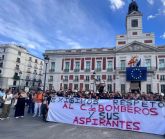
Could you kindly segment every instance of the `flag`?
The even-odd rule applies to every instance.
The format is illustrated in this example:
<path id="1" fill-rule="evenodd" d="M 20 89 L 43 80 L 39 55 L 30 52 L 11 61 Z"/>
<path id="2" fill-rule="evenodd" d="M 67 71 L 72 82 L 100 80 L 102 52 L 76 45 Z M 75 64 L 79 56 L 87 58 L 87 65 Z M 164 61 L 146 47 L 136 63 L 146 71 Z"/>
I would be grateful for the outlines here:
<path id="1" fill-rule="evenodd" d="M 140 67 L 141 63 L 141 59 L 137 62 L 136 67 Z"/>
<path id="2" fill-rule="evenodd" d="M 130 68 L 126 68 L 126 77 L 127 81 L 146 81 L 147 79 L 147 68 L 145 67 L 128 67 Z"/>

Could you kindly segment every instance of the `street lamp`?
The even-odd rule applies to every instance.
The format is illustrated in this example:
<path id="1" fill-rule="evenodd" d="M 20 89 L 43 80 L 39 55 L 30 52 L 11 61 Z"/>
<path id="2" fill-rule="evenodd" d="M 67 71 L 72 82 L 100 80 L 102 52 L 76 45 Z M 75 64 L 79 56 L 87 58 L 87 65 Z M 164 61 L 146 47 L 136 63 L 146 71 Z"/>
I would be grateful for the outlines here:
<path id="1" fill-rule="evenodd" d="M 96 85 L 96 77 L 95 79 L 96 72 L 94 70 L 93 74 L 94 78 L 93 89 L 94 93 L 95 91 L 95 89 L 94 89 Z"/>
<path id="2" fill-rule="evenodd" d="M 20 89 L 20 83 L 21 79 L 22 71 L 19 71 L 19 91 Z"/>
<path id="3" fill-rule="evenodd" d="M 46 55 L 44 55 L 45 68 L 44 80 L 44 84 L 43 91 L 45 92 L 46 79 L 47 70 L 47 66 L 49 62 L 49 57 Z"/>

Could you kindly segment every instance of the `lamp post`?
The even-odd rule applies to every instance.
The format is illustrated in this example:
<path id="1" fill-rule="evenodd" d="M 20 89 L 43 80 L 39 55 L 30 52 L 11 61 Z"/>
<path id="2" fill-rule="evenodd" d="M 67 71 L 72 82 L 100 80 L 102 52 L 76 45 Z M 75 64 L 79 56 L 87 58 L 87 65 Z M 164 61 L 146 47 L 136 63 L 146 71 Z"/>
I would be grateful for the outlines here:
<path id="1" fill-rule="evenodd" d="M 95 70 L 93 73 L 94 78 L 93 89 L 94 93 L 95 92 L 96 80 L 95 76 L 96 74 Z"/>
<path id="2" fill-rule="evenodd" d="M 45 68 L 44 81 L 44 85 L 43 90 L 45 93 L 46 80 L 47 68 L 47 66 L 49 62 L 49 57 L 46 55 L 44 56 Z"/>
<path id="3" fill-rule="evenodd" d="M 19 71 L 19 91 L 20 89 L 20 83 L 21 79 L 22 71 Z"/>

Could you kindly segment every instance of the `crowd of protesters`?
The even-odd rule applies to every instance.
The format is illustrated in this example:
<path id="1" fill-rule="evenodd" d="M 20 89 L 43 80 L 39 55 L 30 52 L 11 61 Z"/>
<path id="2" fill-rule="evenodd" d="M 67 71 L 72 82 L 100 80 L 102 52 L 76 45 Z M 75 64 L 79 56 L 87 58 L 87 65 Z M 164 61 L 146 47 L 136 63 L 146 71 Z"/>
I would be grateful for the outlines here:
<path id="1" fill-rule="evenodd" d="M 38 117 L 42 116 L 43 120 L 46 121 L 46 118 L 48 110 L 48 106 L 51 100 L 51 97 L 57 96 L 62 97 L 74 97 L 90 99 L 124 99 L 133 100 L 152 101 L 165 101 L 165 97 L 163 93 L 159 94 L 160 93 L 151 93 L 153 92 L 147 93 L 141 93 L 137 91 L 125 93 L 113 92 L 103 92 L 105 91 L 100 92 L 100 91 L 96 93 L 92 91 L 79 91 L 75 90 L 75 91 L 70 90 L 64 91 L 61 90 L 56 92 L 57 91 L 49 91 L 43 92 L 39 87 L 37 91 L 32 90 L 27 93 L 24 90 L 14 91 L 10 88 L 6 90 L 0 89 L 0 102 L 2 109 L 2 111 L 0 115 L 0 120 L 9 119 L 9 115 L 12 105 L 15 110 L 15 112 L 14 116 L 16 119 L 24 117 L 26 109 L 25 109 L 27 105 L 27 113 L 32 115 L 32 117 Z"/>

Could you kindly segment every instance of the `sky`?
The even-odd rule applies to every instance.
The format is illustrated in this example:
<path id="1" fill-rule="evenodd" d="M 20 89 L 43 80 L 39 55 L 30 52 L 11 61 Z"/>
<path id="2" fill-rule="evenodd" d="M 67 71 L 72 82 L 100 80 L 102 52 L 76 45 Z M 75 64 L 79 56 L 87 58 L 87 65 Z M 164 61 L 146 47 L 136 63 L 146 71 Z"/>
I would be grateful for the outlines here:
<path id="1" fill-rule="evenodd" d="M 125 25 L 125 19 L 128 11 L 128 7 L 131 0 L 0 0 L 0 44 L 9 43 L 14 43 L 19 44 L 27 48 L 29 52 L 37 56 L 41 57 L 45 50 L 64 49 L 94 48 L 101 48 L 106 47 L 108 48 L 115 47 L 115 36 L 119 34 L 126 34 Z M 143 32 L 154 32 L 156 39 L 156 46 L 165 45 L 165 0 L 136 0 L 138 4 L 140 10 L 143 14 Z"/>

